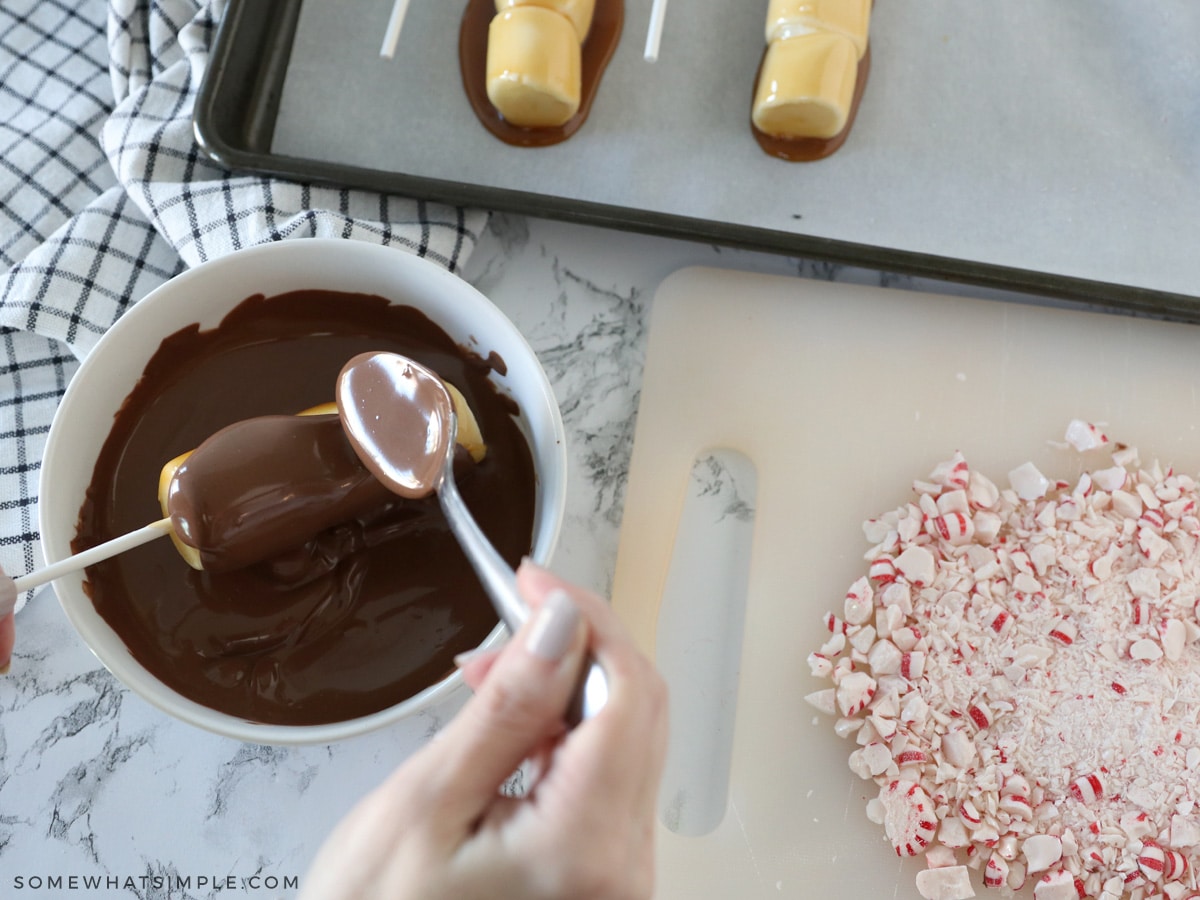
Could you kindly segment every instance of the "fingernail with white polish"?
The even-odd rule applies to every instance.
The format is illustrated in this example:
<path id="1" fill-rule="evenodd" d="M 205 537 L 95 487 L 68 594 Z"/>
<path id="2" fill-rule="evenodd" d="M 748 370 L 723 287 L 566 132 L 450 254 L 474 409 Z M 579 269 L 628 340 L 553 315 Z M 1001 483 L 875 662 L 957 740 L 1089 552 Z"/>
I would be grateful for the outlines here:
<path id="1" fill-rule="evenodd" d="M 572 643 L 580 618 L 578 610 L 565 590 L 556 589 L 550 592 L 542 606 L 537 612 L 525 645 L 531 654 L 552 661 L 561 659 Z"/>
<path id="2" fill-rule="evenodd" d="M 480 648 L 476 648 L 471 650 L 460 653 L 454 656 L 453 661 L 456 668 L 461 668 L 476 658 L 482 655 L 484 651 Z"/>

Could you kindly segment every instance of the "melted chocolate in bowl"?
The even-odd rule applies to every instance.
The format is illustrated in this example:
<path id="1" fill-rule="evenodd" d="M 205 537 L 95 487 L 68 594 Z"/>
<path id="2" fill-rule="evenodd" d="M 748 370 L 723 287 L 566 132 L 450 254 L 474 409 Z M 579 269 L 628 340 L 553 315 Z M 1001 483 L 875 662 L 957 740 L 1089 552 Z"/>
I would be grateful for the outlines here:
<path id="1" fill-rule="evenodd" d="M 498 623 L 490 604 L 441 514 L 436 496 L 406 500 L 385 491 L 350 521 L 322 533 L 301 547 L 246 569 L 221 573 L 189 569 L 168 540 L 150 543 L 88 570 L 86 588 L 97 610 L 145 668 L 171 688 L 198 703 L 255 722 L 286 725 L 324 724 L 374 713 L 410 697 L 451 672 L 454 654 L 477 647 Z M 258 416 L 287 415 L 330 401 L 340 367 L 358 353 L 384 349 L 416 359 L 458 387 L 476 415 L 489 449 L 484 461 L 474 465 L 460 449 L 455 471 L 462 495 L 488 537 L 513 566 L 531 549 L 536 482 L 529 447 L 515 420 L 514 401 L 498 393 L 486 376 L 503 361 L 481 358 L 461 348 L 422 313 L 379 297 L 323 291 L 300 291 L 269 298 L 251 296 L 209 332 L 194 326 L 166 338 L 117 415 L 97 462 L 80 514 L 74 549 L 84 549 L 161 517 L 155 490 L 162 465 L 231 423 Z"/>

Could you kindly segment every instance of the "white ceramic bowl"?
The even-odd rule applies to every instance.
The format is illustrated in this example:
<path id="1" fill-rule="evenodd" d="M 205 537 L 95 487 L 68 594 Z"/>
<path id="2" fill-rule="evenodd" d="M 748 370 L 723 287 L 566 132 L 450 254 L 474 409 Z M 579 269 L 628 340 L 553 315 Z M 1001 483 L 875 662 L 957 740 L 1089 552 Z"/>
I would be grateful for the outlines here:
<path id="1" fill-rule="evenodd" d="M 522 413 L 519 422 L 530 443 L 538 484 L 532 559 L 548 563 L 558 537 L 565 503 L 566 459 L 562 418 L 550 385 L 532 349 L 509 319 L 470 284 L 432 263 L 396 249 L 347 240 L 301 239 L 253 247 L 207 263 L 172 279 L 131 308 L 100 341 L 73 378 L 51 426 L 41 472 L 39 520 L 46 559 L 51 562 L 69 556 L 80 509 L 98 455 L 115 415 L 164 337 L 193 323 L 212 328 L 234 307 L 256 292 L 269 296 L 300 289 L 319 289 L 376 294 L 422 310 L 457 342 L 486 356 L 493 350 L 506 362 L 506 375 L 490 374 L 501 390 L 515 398 Z M 461 683 L 457 672 L 401 703 L 368 716 L 331 724 L 288 726 L 253 723 L 193 702 L 162 683 L 131 656 L 122 640 L 98 614 L 84 591 L 82 573 L 58 579 L 53 585 L 68 618 L 95 655 L 120 681 L 163 711 L 199 727 L 240 740 L 270 744 L 326 743 L 351 737 L 394 723 L 430 705 Z M 498 626 L 482 644 L 489 647 L 504 638 L 504 626 Z"/>

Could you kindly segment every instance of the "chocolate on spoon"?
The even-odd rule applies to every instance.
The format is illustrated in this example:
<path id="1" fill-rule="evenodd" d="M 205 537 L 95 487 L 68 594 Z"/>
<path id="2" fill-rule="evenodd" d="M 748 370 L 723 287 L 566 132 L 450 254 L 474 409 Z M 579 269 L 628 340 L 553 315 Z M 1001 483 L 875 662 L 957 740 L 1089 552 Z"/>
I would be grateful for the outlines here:
<path id="1" fill-rule="evenodd" d="M 359 355 L 348 362 L 337 379 L 336 402 L 345 432 L 363 464 L 385 485 L 401 496 L 418 498 L 436 492 L 445 517 L 485 589 L 498 615 L 512 634 L 516 632 L 529 616 L 529 608 L 517 590 L 515 573 L 483 533 L 459 494 L 453 472 L 453 456 L 458 424 L 457 408 L 442 380 L 429 369 L 397 353 L 378 352 Z M 598 664 L 591 661 L 566 717 L 570 725 L 596 714 L 607 700 L 607 678 Z"/>

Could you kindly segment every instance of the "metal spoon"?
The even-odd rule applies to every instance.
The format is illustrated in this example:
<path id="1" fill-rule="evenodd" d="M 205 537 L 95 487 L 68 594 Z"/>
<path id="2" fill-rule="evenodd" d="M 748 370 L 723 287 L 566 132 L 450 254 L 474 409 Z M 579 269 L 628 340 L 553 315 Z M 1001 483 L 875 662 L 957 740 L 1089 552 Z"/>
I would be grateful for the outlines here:
<path id="1" fill-rule="evenodd" d="M 529 616 L 529 608 L 517 590 L 515 573 L 480 529 L 458 491 L 453 471 L 458 422 L 452 399 L 441 379 L 426 367 L 396 353 L 365 353 L 349 361 L 337 379 L 336 403 L 347 437 L 363 464 L 387 487 L 401 496 L 420 497 L 436 491 L 446 520 L 479 578 L 496 612 L 511 634 L 516 632 Z M 608 699 L 607 676 L 595 660 L 589 660 L 565 717 L 571 726 L 597 713 Z"/>

